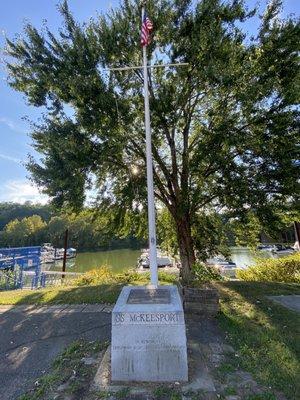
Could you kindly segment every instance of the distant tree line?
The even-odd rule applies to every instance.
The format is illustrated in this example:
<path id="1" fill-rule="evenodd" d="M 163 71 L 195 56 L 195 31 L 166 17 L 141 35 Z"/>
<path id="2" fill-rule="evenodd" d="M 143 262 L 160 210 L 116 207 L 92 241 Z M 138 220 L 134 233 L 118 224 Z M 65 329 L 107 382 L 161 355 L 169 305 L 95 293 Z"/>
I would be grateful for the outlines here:
<path id="1" fill-rule="evenodd" d="M 0 203 L 0 247 L 12 247 L 40 245 L 46 242 L 52 243 L 56 247 L 63 247 L 65 231 L 69 228 L 69 247 L 74 247 L 79 250 L 102 250 L 124 248 L 130 248 L 134 249 L 147 247 L 147 219 L 145 209 L 135 213 L 127 213 L 122 217 L 125 223 L 120 230 L 113 210 L 100 211 L 92 208 L 86 208 L 76 214 L 65 209 L 61 211 L 56 211 L 49 205 L 41 205 L 28 202 L 24 204 L 10 203 Z M 204 216 L 199 214 L 193 233 L 197 246 L 202 249 L 197 258 L 204 260 L 212 254 L 220 254 L 229 255 L 229 246 L 248 246 L 254 249 L 261 241 L 264 234 L 264 241 L 289 242 L 294 242 L 293 221 L 300 219 L 299 211 L 295 210 L 278 215 L 278 221 L 276 225 L 266 223 L 262 225 L 254 213 L 250 209 L 246 217 L 242 219 L 231 218 L 227 213 L 212 213 L 207 220 L 203 221 Z M 157 213 L 157 232 L 159 245 L 170 254 L 177 256 L 179 252 L 174 221 L 166 208 L 160 208 Z"/>
<path id="2" fill-rule="evenodd" d="M 26 217 L 29 217 L 33 215 L 39 215 L 46 223 L 50 220 L 52 213 L 51 209 L 49 205 L 34 204 L 28 201 L 23 204 L 8 202 L 4 202 L 0 203 L 0 231 L 2 231 L 7 224 L 11 221 L 15 219 L 22 219 Z"/>
<path id="3" fill-rule="evenodd" d="M 80 250 L 114 249 L 119 248 L 139 248 L 145 245 L 144 241 L 135 237 L 130 234 L 124 235 L 112 233 L 112 227 L 109 220 L 109 215 L 95 216 L 94 210 L 86 209 L 79 214 L 75 214 L 64 212 L 60 213 L 56 213 L 47 205 L 36 205 L 28 202 L 23 205 L 14 203 L 0 203 L 0 247 L 15 247 L 40 245 L 46 242 L 50 242 L 57 247 L 62 247 L 64 242 L 65 229 L 69 228 L 69 245 Z"/>

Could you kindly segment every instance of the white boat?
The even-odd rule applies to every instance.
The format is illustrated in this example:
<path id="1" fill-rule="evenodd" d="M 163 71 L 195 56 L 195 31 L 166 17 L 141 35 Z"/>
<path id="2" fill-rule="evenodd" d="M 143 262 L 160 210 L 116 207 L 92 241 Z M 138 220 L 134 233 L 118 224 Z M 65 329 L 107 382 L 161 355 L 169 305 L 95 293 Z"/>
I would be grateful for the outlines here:
<path id="1" fill-rule="evenodd" d="M 269 245 L 261 245 L 257 246 L 257 250 L 269 252 L 271 252 L 275 250 L 275 245 L 267 244 Z"/>
<path id="2" fill-rule="evenodd" d="M 66 258 L 68 259 L 75 258 L 77 254 L 77 252 L 75 248 L 68 248 L 66 252 Z M 55 249 L 55 260 L 62 260 L 64 257 L 64 248 L 59 248 L 61 249 Z"/>
<path id="3" fill-rule="evenodd" d="M 281 255 L 289 255 L 294 253 L 295 251 L 295 249 L 289 246 L 287 246 L 280 244 L 273 244 L 271 245 L 261 245 L 257 247 L 258 250 L 263 251 L 270 252 L 274 254 Z"/>
<path id="4" fill-rule="evenodd" d="M 158 268 L 160 268 L 172 266 L 172 260 L 170 257 L 161 254 L 160 250 L 157 250 L 157 264 Z M 149 251 L 150 250 L 144 249 L 143 249 L 140 257 L 138 260 L 138 267 L 143 268 L 150 268 Z"/>
<path id="5" fill-rule="evenodd" d="M 280 255 L 289 255 L 294 253 L 295 251 L 292 247 L 283 245 L 281 244 L 275 244 L 274 249 L 271 251 L 275 254 Z"/>
<path id="6" fill-rule="evenodd" d="M 41 263 L 43 264 L 52 263 L 58 260 L 62 260 L 64 256 L 64 248 L 54 248 L 50 243 L 46 243 L 42 245 L 41 254 Z M 75 248 L 69 248 L 68 247 L 66 257 L 67 255 L 67 259 L 75 258 L 77 254 L 77 252 Z"/>
<path id="7" fill-rule="evenodd" d="M 55 260 L 55 248 L 49 243 L 45 243 L 42 245 L 41 252 L 41 257 L 40 255 L 41 262 L 42 264 L 53 263 Z"/>
<path id="8" fill-rule="evenodd" d="M 223 276 L 231 277 L 235 277 L 237 268 L 237 264 L 230 260 L 227 260 L 221 257 L 213 257 L 215 258 L 208 259 L 206 262 L 207 265 L 215 267 L 220 273 Z"/>

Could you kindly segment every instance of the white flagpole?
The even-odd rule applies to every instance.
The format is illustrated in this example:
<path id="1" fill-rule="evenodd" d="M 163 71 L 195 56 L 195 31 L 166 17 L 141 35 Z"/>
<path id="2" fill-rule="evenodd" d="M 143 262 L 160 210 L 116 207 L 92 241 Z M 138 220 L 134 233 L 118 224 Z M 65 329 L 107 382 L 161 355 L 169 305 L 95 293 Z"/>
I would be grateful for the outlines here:
<path id="1" fill-rule="evenodd" d="M 151 286 L 158 287 L 157 255 L 156 242 L 155 211 L 154 195 L 153 178 L 153 170 L 152 151 L 151 136 L 150 113 L 149 99 L 148 82 L 147 54 L 146 50 L 146 46 L 144 44 L 143 49 L 143 60 L 144 82 L 144 92 L 145 114 L 146 145 L 147 182 L 148 204 L 148 218 L 149 240 L 150 266 Z M 144 19 L 145 7 L 142 7 L 142 25 Z"/>

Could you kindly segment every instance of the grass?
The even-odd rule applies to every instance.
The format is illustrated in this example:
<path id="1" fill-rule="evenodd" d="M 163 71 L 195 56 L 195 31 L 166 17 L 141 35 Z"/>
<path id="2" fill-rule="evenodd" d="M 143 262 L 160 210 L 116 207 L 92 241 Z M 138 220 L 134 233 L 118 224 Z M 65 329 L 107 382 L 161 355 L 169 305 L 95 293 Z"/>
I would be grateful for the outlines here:
<path id="1" fill-rule="evenodd" d="M 41 305 L 68 304 L 83 304 L 106 303 L 114 303 L 116 300 L 120 292 L 123 285 L 121 284 L 102 284 L 98 285 L 78 287 L 70 286 L 36 290 L 19 290 L 0 292 L 0 305 L 7 305 L 32 304 Z"/>
<path id="2" fill-rule="evenodd" d="M 252 373 L 256 381 L 266 386 L 267 390 L 264 395 L 256 395 L 248 400 L 270 400 L 274 398 L 273 391 L 281 391 L 291 400 L 300 398 L 300 342 L 300 315 L 272 302 L 265 296 L 272 295 L 279 295 L 300 294 L 300 285 L 294 284 L 234 281 L 236 282 L 221 282 L 215 283 L 220 292 L 221 304 L 221 312 L 218 317 L 220 325 L 225 332 L 228 341 L 238 353 L 239 357 L 221 365 L 217 372 L 221 376 L 239 368 Z M 108 272 L 104 270 L 100 272 L 90 273 L 77 280 L 74 286 L 63 286 L 40 290 L 30 291 L 23 290 L 0 292 L 0 304 L 61 304 L 114 303 L 124 285 L 143 285 L 149 282 L 148 274 L 140 275 L 134 272 L 113 276 Z M 160 273 L 160 283 L 169 284 L 176 282 L 176 276 Z M 54 371 L 54 375 L 46 376 L 41 387 L 51 387 L 56 381 L 57 377 Z M 166 395 L 162 387 L 155 395 L 162 398 Z M 176 399 L 176 392 L 171 395 Z M 29 399 L 35 400 L 34 396 Z"/>
<path id="3" fill-rule="evenodd" d="M 89 388 L 89 384 L 95 373 L 95 367 L 85 365 L 83 361 L 83 357 L 97 357 L 98 354 L 108 346 L 108 343 L 90 342 L 81 340 L 74 342 L 58 357 L 54 361 L 51 370 L 48 374 L 42 376 L 35 384 L 35 388 L 29 392 L 19 397 L 18 400 L 40 400 L 54 398 L 60 385 L 65 385 L 64 393 L 74 396 L 71 398 L 85 398 L 86 392 Z"/>
<path id="4" fill-rule="evenodd" d="M 182 398 L 181 392 L 180 394 L 179 391 L 167 386 L 160 386 L 153 390 L 153 392 L 154 398 L 157 400 L 181 400 Z"/>
<path id="5" fill-rule="evenodd" d="M 300 285 L 291 284 L 249 282 L 226 282 L 217 284 L 221 297 L 221 312 L 218 318 L 221 326 L 226 333 L 227 339 L 239 353 L 240 357 L 238 357 L 239 367 L 252 373 L 255 379 L 273 390 L 281 391 L 290 399 L 300 398 L 300 340 L 300 315 L 274 303 L 265 297 L 269 295 L 290 294 L 300 294 Z M 265 397 L 254 396 L 253 399 L 272 399 L 272 394 L 266 394 Z M 230 370 L 230 366 L 226 365 L 222 367 Z"/>
<path id="6" fill-rule="evenodd" d="M 126 285 L 145 285 L 149 284 L 149 273 L 143 274 L 139 274 L 133 271 L 122 273 L 124 274 L 113 275 L 106 267 L 96 271 L 91 271 L 74 281 L 73 286 L 58 286 L 37 290 L 20 290 L 0 291 L 0 305 L 34 304 L 38 305 L 71 304 L 115 303 L 123 286 Z M 168 274 L 160 271 L 159 276 L 161 285 L 176 283 L 176 276 L 172 274 Z"/>

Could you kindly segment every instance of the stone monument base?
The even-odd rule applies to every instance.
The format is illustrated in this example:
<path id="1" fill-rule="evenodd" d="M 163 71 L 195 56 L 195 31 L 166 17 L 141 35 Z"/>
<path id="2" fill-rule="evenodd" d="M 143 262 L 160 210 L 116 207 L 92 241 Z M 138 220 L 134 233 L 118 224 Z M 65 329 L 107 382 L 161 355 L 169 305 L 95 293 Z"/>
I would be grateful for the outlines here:
<path id="1" fill-rule="evenodd" d="M 140 286 L 128 286 L 123 288 L 116 304 L 112 312 L 111 375 L 112 381 L 172 382 L 177 381 L 185 382 L 188 380 L 187 349 L 185 325 L 182 303 L 176 286 L 160 286 L 156 289 Z"/>

